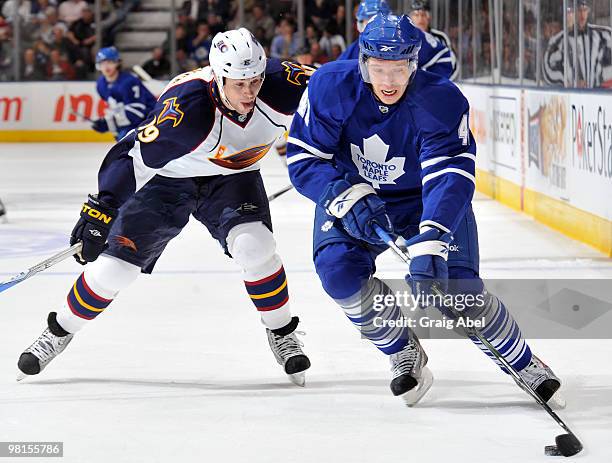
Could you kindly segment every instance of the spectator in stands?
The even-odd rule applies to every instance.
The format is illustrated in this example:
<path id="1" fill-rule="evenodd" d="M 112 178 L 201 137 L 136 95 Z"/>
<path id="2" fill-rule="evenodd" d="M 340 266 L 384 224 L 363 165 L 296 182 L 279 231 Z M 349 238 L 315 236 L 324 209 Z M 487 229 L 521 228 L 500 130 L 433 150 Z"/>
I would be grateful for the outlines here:
<path id="1" fill-rule="evenodd" d="M 567 76 L 564 71 L 564 52 L 565 32 L 561 31 L 550 39 L 549 43 L 544 56 L 543 74 L 544 78 L 549 84 L 562 86 L 566 83 L 573 86 L 575 77 L 578 87 L 594 88 L 605 86 L 612 86 L 612 28 L 589 23 L 590 5 L 590 0 L 577 0 L 577 12 L 574 11 L 572 2 L 566 13 L 567 17 L 569 55 Z M 577 57 L 578 68 L 574 69 L 574 56 Z M 574 23 L 576 27 L 577 34 L 574 34 Z"/>
<path id="2" fill-rule="evenodd" d="M 0 15 L 0 81 L 8 81 L 13 79 L 13 75 L 12 46 L 10 39 L 11 31 L 7 21 Z"/>
<path id="3" fill-rule="evenodd" d="M 305 37 L 306 43 L 312 45 L 312 43 L 316 42 L 318 43 L 320 39 L 320 35 L 315 25 L 313 24 L 307 24 L 305 30 Z"/>
<path id="4" fill-rule="evenodd" d="M 73 43 L 64 33 L 64 29 L 60 26 L 53 27 L 53 41 L 49 44 L 52 49 L 59 50 L 61 54 L 66 55 L 71 62 L 76 62 L 81 58 L 78 50 Z"/>
<path id="5" fill-rule="evenodd" d="M 305 16 L 311 20 L 321 30 L 323 30 L 328 20 L 336 13 L 337 7 L 337 2 L 330 0 L 306 0 L 305 7 Z"/>
<path id="6" fill-rule="evenodd" d="M 295 32 L 295 25 L 293 21 L 290 17 L 286 17 L 281 20 L 279 26 L 279 33 L 273 38 L 270 50 L 271 56 L 275 58 L 288 59 L 296 54 L 300 48 L 299 38 Z"/>
<path id="7" fill-rule="evenodd" d="M 54 28 L 59 27 L 63 29 L 65 35 L 68 31 L 68 27 L 64 22 L 60 21 L 57 11 L 55 7 L 50 6 L 45 9 L 45 19 L 41 21 L 41 26 L 40 38 L 49 44 L 53 41 L 54 37 Z"/>
<path id="8" fill-rule="evenodd" d="M 67 57 L 58 50 L 52 50 L 50 54 L 50 59 L 47 65 L 47 79 L 55 81 L 70 80 L 74 80 L 76 75 L 74 69 L 69 62 Z"/>
<path id="9" fill-rule="evenodd" d="M 83 11 L 88 7 L 88 3 L 84 0 L 66 0 L 60 4 L 58 11 L 60 20 L 64 22 L 69 25 L 77 21 L 82 18 Z"/>
<path id="10" fill-rule="evenodd" d="M 326 63 L 330 60 L 328 56 L 324 53 L 318 41 L 313 41 L 310 45 L 310 56 L 311 54 L 313 64 L 317 64 L 321 65 Z M 307 62 L 303 64 L 308 64 Z"/>
<path id="11" fill-rule="evenodd" d="M 197 63 L 190 58 L 186 51 L 182 49 L 177 49 L 176 53 L 178 72 L 181 73 L 187 72 L 193 70 L 197 68 Z"/>
<path id="12" fill-rule="evenodd" d="M 264 33 L 262 38 L 258 37 L 258 40 L 265 46 L 269 46 L 274 36 L 275 30 L 275 23 L 272 17 L 266 13 L 265 8 L 262 4 L 257 3 L 253 7 L 251 14 L 247 16 L 245 27 L 251 31 L 255 31 L 259 28 L 262 28 Z"/>
<path id="13" fill-rule="evenodd" d="M 210 28 L 206 22 L 198 23 L 196 35 L 190 42 L 190 57 L 196 62 L 199 67 L 203 67 L 208 65 L 208 58 L 212 41 L 212 37 L 210 34 Z"/>
<path id="14" fill-rule="evenodd" d="M 332 49 L 333 45 L 339 45 L 341 52 L 345 50 L 346 46 L 344 39 L 339 33 L 336 22 L 329 22 L 325 28 L 323 35 L 319 42 L 322 50 L 330 59 L 333 55 L 333 51 Z"/>
<path id="15" fill-rule="evenodd" d="M 142 67 L 152 78 L 157 79 L 164 80 L 169 78 L 170 70 L 170 64 L 169 60 L 165 57 L 163 49 L 160 47 L 155 47 L 152 53 L 152 58 L 145 62 Z"/>
<path id="16" fill-rule="evenodd" d="M 35 52 L 33 48 L 29 48 L 25 50 L 23 57 L 23 61 L 21 75 L 22 80 L 27 81 L 40 81 L 45 79 L 45 74 L 39 63 L 37 62 Z"/>
<path id="17" fill-rule="evenodd" d="M 212 11 L 207 14 L 206 18 L 206 22 L 207 22 L 210 28 L 211 33 L 213 37 L 219 32 L 222 32 L 226 30 L 226 28 L 221 17 L 213 12 Z"/>
<path id="18" fill-rule="evenodd" d="M 93 71 L 93 52 L 92 50 L 96 40 L 94 18 L 93 12 L 88 5 L 82 10 L 82 17 L 76 21 L 71 25 L 67 36 L 72 42 L 78 50 L 77 54 L 78 60 L 75 64 L 78 75 L 77 79 L 85 79 L 87 73 Z"/>
<path id="19" fill-rule="evenodd" d="M 184 26 L 179 24 L 177 25 L 175 31 L 176 47 L 177 53 L 179 49 L 187 55 L 189 54 L 189 50 L 190 42 L 187 36 L 186 30 Z M 164 52 L 168 55 L 170 51 L 169 37 L 164 42 L 163 46 Z"/>
<path id="20" fill-rule="evenodd" d="M 7 22 L 13 22 L 17 12 L 17 0 L 6 0 L 2 6 L 1 13 Z M 21 4 L 19 8 L 18 13 L 24 23 L 29 22 L 31 14 L 32 5 L 30 0 L 22 0 Z"/>

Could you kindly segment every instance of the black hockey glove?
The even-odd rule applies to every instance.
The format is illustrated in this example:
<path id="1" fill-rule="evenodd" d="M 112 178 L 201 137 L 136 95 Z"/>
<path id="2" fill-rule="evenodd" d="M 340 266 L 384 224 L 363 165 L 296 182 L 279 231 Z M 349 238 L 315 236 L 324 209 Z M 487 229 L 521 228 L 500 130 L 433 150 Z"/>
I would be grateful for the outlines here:
<path id="1" fill-rule="evenodd" d="M 107 247 L 106 242 L 112 225 L 118 213 L 118 210 L 107 205 L 98 200 L 97 195 L 89 195 L 88 202 L 84 204 L 78 221 L 71 234 L 70 246 L 82 240 L 83 245 L 81 253 L 75 255 L 75 259 L 82 265 L 95 261 L 98 257 Z"/>

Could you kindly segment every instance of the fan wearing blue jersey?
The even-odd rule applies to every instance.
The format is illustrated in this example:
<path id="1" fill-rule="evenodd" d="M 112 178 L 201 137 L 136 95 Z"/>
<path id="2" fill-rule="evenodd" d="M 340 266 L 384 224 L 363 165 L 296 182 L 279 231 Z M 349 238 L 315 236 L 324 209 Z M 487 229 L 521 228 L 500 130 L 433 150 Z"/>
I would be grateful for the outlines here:
<path id="1" fill-rule="evenodd" d="M 99 50 L 96 56 L 96 68 L 103 74 L 98 78 L 96 86 L 97 91 L 101 98 L 109 104 L 104 117 L 93 121 L 92 127 L 95 131 L 103 133 L 110 132 L 119 140 L 143 121 L 155 105 L 156 99 L 137 77 L 130 73 L 122 70 L 120 55 L 115 47 L 107 47 Z"/>
<path id="2" fill-rule="evenodd" d="M 455 59 L 452 50 L 444 43 L 429 33 L 419 31 L 422 43 L 419 53 L 419 69 L 426 70 L 447 78 L 453 78 L 455 71 Z M 359 6 L 356 14 L 357 28 L 360 33 L 363 31 L 367 23 L 378 13 L 391 14 L 391 10 L 385 0 L 362 0 Z M 338 60 L 358 59 L 359 53 L 359 40 L 356 40 L 348 46 L 346 50 L 339 56 Z"/>
<path id="3" fill-rule="evenodd" d="M 449 80 L 417 69 L 421 39 L 417 29 L 406 16 L 385 15 L 380 13 L 370 21 L 361 35 L 359 60 L 339 61 L 322 66 L 312 77 L 291 125 L 288 141 L 288 165 L 291 181 L 299 192 L 316 203 L 313 251 L 314 264 L 324 290 L 335 300 L 362 335 L 389 357 L 392 368 L 391 391 L 411 405 L 420 399 L 432 383 L 433 377 L 427 367 L 427 356 L 414 333 L 402 320 L 401 307 L 396 303 L 380 305 L 392 291 L 384 282 L 374 277 L 376 257 L 388 248 L 374 230 L 374 224 L 408 240 L 406 244 L 411 260 L 406 280 L 414 296 L 425 302 L 432 294 L 432 281 L 451 293 L 469 291 L 479 303 L 464 311 L 470 318 L 484 320 L 483 334 L 534 389 L 547 401 L 559 387 L 560 382 L 550 369 L 531 353 L 516 323 L 502 302 L 485 290 L 479 276 L 478 236 L 471 204 L 475 186 L 476 145 L 469 129 L 469 104 L 459 89 Z"/>

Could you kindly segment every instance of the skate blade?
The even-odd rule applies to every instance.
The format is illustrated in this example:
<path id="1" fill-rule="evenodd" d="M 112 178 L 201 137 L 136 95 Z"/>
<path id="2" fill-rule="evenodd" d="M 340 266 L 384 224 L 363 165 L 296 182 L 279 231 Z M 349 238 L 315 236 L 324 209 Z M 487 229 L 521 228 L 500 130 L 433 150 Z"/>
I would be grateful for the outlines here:
<path id="1" fill-rule="evenodd" d="M 430 388 L 433 382 L 433 375 L 429 368 L 425 366 L 422 370 L 422 374 L 418 382 L 417 386 L 404 394 L 400 396 L 408 407 L 412 407 L 413 406 L 420 401 L 420 400 L 427 392 Z"/>
<path id="2" fill-rule="evenodd" d="M 305 373 L 303 372 L 300 372 L 296 373 L 287 375 L 290 381 L 294 384 L 301 387 L 304 387 L 306 382 L 305 377 Z"/>
<path id="3" fill-rule="evenodd" d="M 561 395 L 559 391 L 556 391 L 550 399 L 549 398 L 548 404 L 552 409 L 556 410 L 560 410 L 565 409 L 567 404 L 565 399 L 562 394 Z"/>
<path id="4" fill-rule="evenodd" d="M 16 379 L 18 382 L 23 380 L 24 379 L 30 375 L 28 375 L 20 371 L 18 371 L 16 378 Z"/>

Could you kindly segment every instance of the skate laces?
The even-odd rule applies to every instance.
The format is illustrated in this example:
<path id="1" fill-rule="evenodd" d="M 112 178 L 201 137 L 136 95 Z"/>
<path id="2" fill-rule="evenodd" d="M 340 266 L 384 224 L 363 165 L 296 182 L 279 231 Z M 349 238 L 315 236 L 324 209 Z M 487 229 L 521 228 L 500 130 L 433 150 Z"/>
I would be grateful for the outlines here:
<path id="1" fill-rule="evenodd" d="M 419 359 L 419 350 L 415 343 L 409 340 L 409 344 L 405 348 L 398 352 L 390 355 L 390 359 L 392 367 L 391 370 L 394 378 L 395 378 L 404 374 L 411 374 L 413 371 Z"/>
<path id="2" fill-rule="evenodd" d="M 550 369 L 533 354 L 531 361 L 525 368 L 518 372 L 528 384 L 533 387 L 537 387 L 540 384 L 547 379 L 557 379 Z"/>
<path id="3" fill-rule="evenodd" d="M 57 350 L 63 346 L 68 341 L 71 336 L 60 337 L 56 336 L 47 328 L 31 346 L 27 350 L 36 356 L 40 361 L 44 362 L 52 358 L 57 354 Z"/>
<path id="4" fill-rule="evenodd" d="M 271 332 L 273 343 L 273 347 L 276 354 L 280 357 L 284 359 L 297 355 L 303 355 L 301 348 L 304 344 L 296 335 L 304 336 L 306 333 L 302 331 L 295 331 L 285 336 L 277 335 Z"/>

